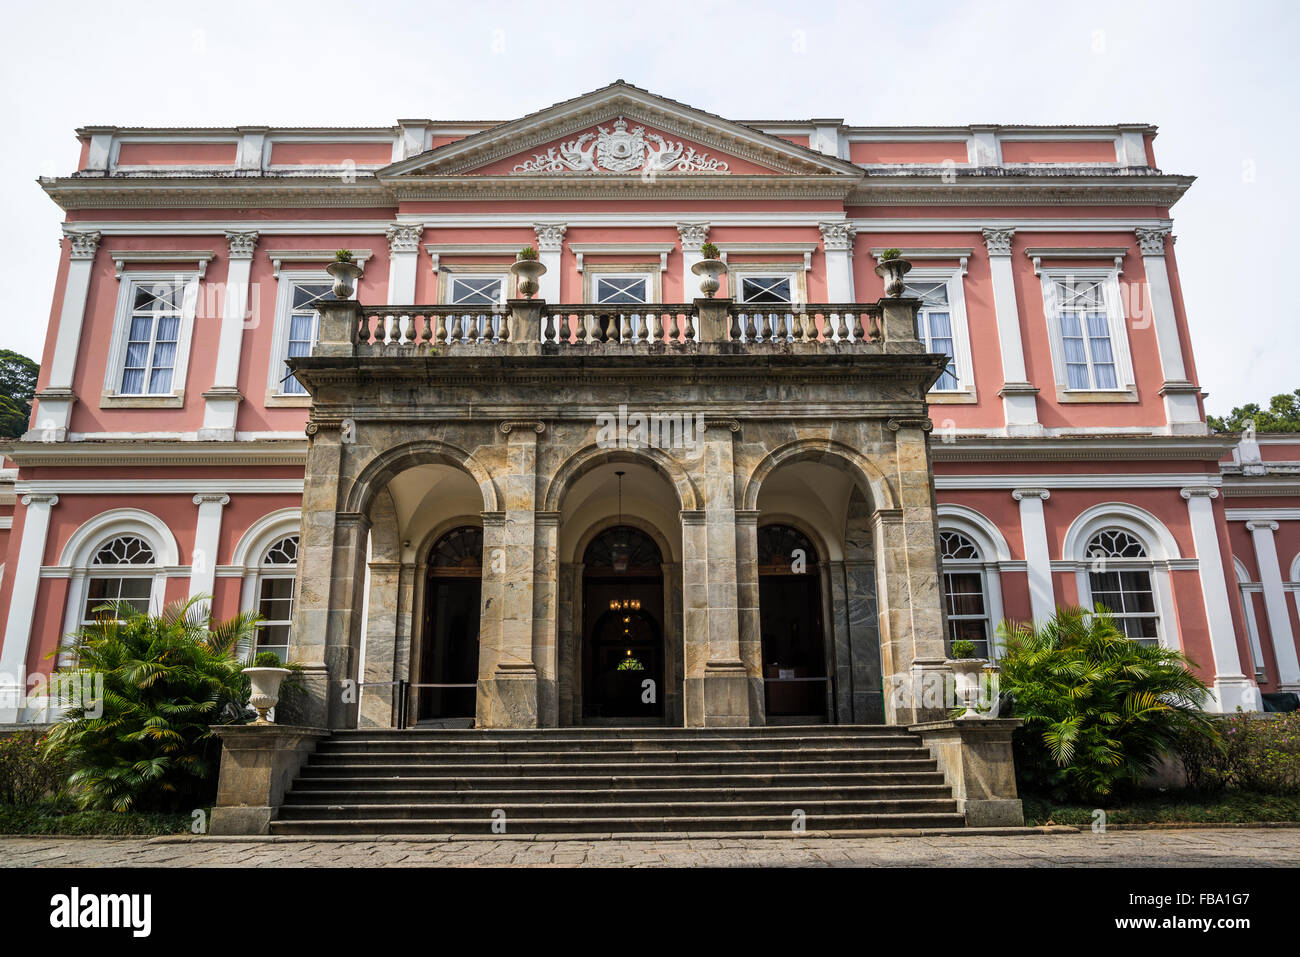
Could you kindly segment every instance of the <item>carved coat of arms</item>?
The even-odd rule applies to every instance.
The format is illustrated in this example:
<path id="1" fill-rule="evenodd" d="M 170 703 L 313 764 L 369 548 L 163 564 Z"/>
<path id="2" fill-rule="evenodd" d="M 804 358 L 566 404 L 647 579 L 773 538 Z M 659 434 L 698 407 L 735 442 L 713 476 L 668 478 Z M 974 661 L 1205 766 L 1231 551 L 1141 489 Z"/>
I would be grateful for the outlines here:
<path id="1" fill-rule="evenodd" d="M 728 172 L 728 165 L 680 142 L 672 142 L 639 126 L 629 131 L 627 121 L 619 116 L 611 130 L 598 126 L 596 134 L 586 133 L 567 143 L 563 143 L 514 167 L 515 173 L 603 172 L 626 173 L 639 170 L 647 173 L 669 172 Z"/>

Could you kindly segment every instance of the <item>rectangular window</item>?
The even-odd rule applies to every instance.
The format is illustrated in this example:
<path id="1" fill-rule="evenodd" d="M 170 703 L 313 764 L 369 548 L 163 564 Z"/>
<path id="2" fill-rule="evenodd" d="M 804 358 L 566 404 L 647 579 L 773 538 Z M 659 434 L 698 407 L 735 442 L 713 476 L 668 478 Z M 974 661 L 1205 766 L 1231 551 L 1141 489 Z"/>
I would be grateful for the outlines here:
<path id="1" fill-rule="evenodd" d="M 792 303 L 793 282 L 789 276 L 778 276 L 740 275 L 739 280 L 739 301 L 749 303 L 766 303 L 787 304 Z"/>
<path id="2" fill-rule="evenodd" d="M 293 612 L 295 579 L 291 577 L 279 577 L 265 576 L 260 579 L 258 610 L 265 620 L 258 628 L 257 650 L 275 652 L 283 663 L 287 659 Z"/>
<path id="3" fill-rule="evenodd" d="M 148 614 L 153 580 L 149 577 L 129 577 L 127 578 L 90 578 L 87 584 L 86 598 L 83 610 L 82 623 L 88 625 L 96 623 L 97 617 L 95 609 L 113 601 L 125 601 L 142 614 Z"/>
<path id="4" fill-rule="evenodd" d="M 981 571 L 944 571 L 944 588 L 947 605 L 950 642 L 968 639 L 976 645 L 976 657 L 989 658 L 989 621 L 985 597 L 983 575 Z"/>
<path id="5" fill-rule="evenodd" d="M 507 284 L 503 276 L 459 276 L 451 278 L 448 293 L 448 305 L 485 306 L 492 306 L 504 303 Z"/>
<path id="6" fill-rule="evenodd" d="M 946 354 L 950 359 L 950 363 L 933 387 L 931 391 L 953 391 L 961 389 L 955 360 L 953 315 L 949 300 L 949 281 L 927 281 L 907 282 L 903 295 L 920 299 L 921 303 L 917 316 L 917 336 L 930 352 Z"/>
<path id="7" fill-rule="evenodd" d="M 184 309 L 187 283 L 158 281 L 136 283 L 132 290 L 132 305 L 129 317 L 120 391 L 124 395 L 164 395 L 172 393 L 178 346 Z"/>
<path id="8" fill-rule="evenodd" d="M 1115 357 L 1111 339 L 1111 321 L 1106 300 L 1104 279 L 1077 279 L 1067 277 L 1052 280 L 1056 303 L 1056 320 L 1067 387 L 1072 390 L 1114 390 L 1120 388 Z"/>
<path id="9" fill-rule="evenodd" d="M 631 276 L 600 275 L 595 278 L 595 301 L 599 304 L 619 305 L 628 304 L 643 304 L 648 302 L 648 279 L 645 275 Z"/>
<path id="10" fill-rule="evenodd" d="M 1117 625 L 1127 637 L 1144 644 L 1158 644 L 1158 617 L 1150 572 L 1145 570 L 1113 570 L 1088 574 L 1092 605 L 1101 605 L 1110 611 Z"/>
<path id="11" fill-rule="evenodd" d="M 315 305 L 320 301 L 335 299 L 330 282 L 303 282 L 292 284 L 291 303 L 284 355 L 285 359 L 310 355 L 319 334 L 319 313 Z M 290 395 L 305 395 L 307 390 L 289 374 L 287 368 L 283 370 L 286 376 L 281 383 L 281 392 Z"/>

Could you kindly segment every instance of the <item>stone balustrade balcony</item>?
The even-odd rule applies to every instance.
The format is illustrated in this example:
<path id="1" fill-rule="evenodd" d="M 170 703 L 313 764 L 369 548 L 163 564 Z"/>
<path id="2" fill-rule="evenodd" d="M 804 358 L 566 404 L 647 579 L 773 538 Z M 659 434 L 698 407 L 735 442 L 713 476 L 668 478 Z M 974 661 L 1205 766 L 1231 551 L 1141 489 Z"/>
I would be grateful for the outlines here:
<path id="1" fill-rule="evenodd" d="M 888 298 L 869 303 L 752 304 L 719 298 L 672 304 L 551 304 L 539 299 L 514 299 L 501 306 L 396 305 L 368 306 L 349 300 L 321 303 L 321 330 L 313 356 L 393 358 L 464 354 L 560 355 L 643 354 L 648 356 L 695 352 L 786 351 L 796 353 L 917 353 L 926 351 L 916 337 L 916 299 Z"/>

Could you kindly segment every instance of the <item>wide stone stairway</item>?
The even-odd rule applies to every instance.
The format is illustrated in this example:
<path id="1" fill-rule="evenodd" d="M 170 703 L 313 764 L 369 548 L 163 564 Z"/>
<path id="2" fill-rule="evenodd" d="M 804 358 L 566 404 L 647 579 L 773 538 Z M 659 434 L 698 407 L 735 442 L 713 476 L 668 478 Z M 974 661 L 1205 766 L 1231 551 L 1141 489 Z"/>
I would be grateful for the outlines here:
<path id="1" fill-rule="evenodd" d="M 567 834 L 729 831 L 789 831 L 800 814 L 806 831 L 963 826 L 963 817 L 943 776 L 917 736 L 895 726 L 806 726 L 723 729 L 643 728 L 581 728 L 513 731 L 436 729 L 339 731 L 324 739 L 300 771 L 270 831 L 277 835 L 452 834 Z"/>

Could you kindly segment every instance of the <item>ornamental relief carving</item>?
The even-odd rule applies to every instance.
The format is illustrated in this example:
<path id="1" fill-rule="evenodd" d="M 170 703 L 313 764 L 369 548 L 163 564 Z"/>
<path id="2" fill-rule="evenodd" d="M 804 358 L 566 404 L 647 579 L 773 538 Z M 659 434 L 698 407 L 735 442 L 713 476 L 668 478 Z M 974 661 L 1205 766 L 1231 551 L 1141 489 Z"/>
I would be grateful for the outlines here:
<path id="1" fill-rule="evenodd" d="M 670 141 L 657 134 L 646 132 L 642 125 L 630 130 L 624 117 L 618 117 L 611 130 L 598 126 L 597 133 L 585 133 L 567 143 L 563 143 L 514 167 L 514 173 L 602 172 L 623 173 L 638 171 L 646 173 L 669 172 L 729 172 L 728 164 L 682 143 Z"/>

